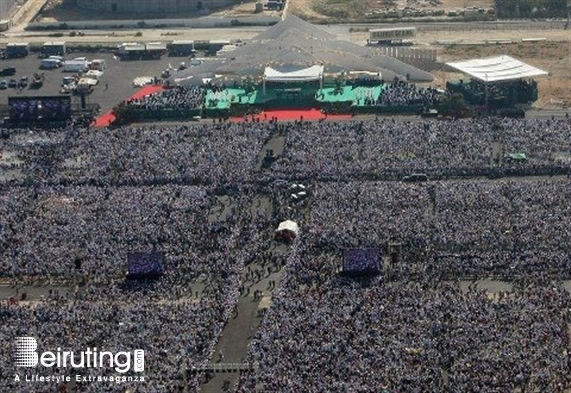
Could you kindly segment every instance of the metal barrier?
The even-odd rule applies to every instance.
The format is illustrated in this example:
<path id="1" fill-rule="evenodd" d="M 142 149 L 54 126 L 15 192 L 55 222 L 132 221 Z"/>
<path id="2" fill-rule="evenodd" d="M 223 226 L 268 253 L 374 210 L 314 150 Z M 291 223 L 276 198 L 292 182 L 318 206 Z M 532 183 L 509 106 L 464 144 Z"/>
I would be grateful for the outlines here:
<path id="1" fill-rule="evenodd" d="M 424 49 L 404 47 L 379 47 L 374 49 L 381 54 L 396 58 L 400 60 L 406 60 L 407 62 L 420 61 L 424 61 L 437 62 L 437 49 Z"/>
<path id="2" fill-rule="evenodd" d="M 239 372 L 245 370 L 252 370 L 258 368 L 257 364 L 241 363 L 209 363 L 202 366 L 194 366 L 190 368 L 190 371 L 197 372 L 212 371 L 216 373 L 230 373 Z"/>

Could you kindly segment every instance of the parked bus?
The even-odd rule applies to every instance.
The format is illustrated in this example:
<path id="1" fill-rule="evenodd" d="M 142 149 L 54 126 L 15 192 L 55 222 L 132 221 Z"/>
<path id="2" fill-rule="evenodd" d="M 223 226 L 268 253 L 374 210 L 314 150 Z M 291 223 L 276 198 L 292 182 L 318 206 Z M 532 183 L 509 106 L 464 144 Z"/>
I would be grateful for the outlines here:
<path id="1" fill-rule="evenodd" d="M 368 31 L 370 32 L 369 42 L 371 43 L 375 42 L 380 43 L 391 43 L 395 41 L 400 41 L 412 38 L 416 35 L 416 27 L 401 27 L 399 28 L 394 28 L 376 29 Z"/>

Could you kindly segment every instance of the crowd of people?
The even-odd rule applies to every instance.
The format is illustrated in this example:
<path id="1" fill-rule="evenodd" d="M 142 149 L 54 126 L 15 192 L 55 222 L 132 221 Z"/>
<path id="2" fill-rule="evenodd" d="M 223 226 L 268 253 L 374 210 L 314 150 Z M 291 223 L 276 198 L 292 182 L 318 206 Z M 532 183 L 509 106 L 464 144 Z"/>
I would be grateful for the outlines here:
<path id="1" fill-rule="evenodd" d="M 175 110 L 180 110 L 200 108 L 204 104 L 205 90 L 191 85 L 190 87 L 177 87 L 160 91 L 140 98 L 131 99 L 126 102 L 128 107 L 144 110 L 154 111 Z"/>
<path id="2" fill-rule="evenodd" d="M 387 247 L 389 243 L 400 244 L 408 273 L 415 276 L 431 274 L 458 277 L 494 276 L 511 279 L 516 275 L 544 271 L 557 271 L 561 278 L 571 279 L 571 259 L 570 255 L 571 233 L 567 227 L 571 214 L 569 207 L 571 181 L 567 179 L 511 180 L 463 180 L 434 182 L 424 185 L 388 182 L 372 182 L 322 183 L 314 189 L 314 196 L 318 200 L 312 211 L 312 217 L 305 236 L 322 249 Z"/>
<path id="3" fill-rule="evenodd" d="M 140 98 L 131 99 L 126 102 L 128 107 L 157 112 L 167 110 L 180 110 L 200 108 L 204 105 L 208 108 L 217 106 L 218 101 L 235 102 L 242 102 L 232 96 L 231 92 L 224 87 L 210 86 L 211 94 L 208 89 L 196 86 L 182 87 L 180 86 L 160 91 Z M 447 97 L 447 93 L 431 87 L 425 88 L 402 80 L 397 79 L 386 84 L 387 88 L 383 90 L 381 94 L 377 96 L 373 95 L 373 90 L 363 90 L 363 94 L 356 97 L 358 103 L 367 106 L 389 106 L 396 107 L 411 106 L 432 107 L 439 104 Z M 318 97 L 323 98 L 322 93 L 318 93 Z"/>
<path id="4" fill-rule="evenodd" d="M 102 275 L 121 275 L 125 270 L 124 263 L 119 263 L 131 251 L 149 252 L 158 249 L 170 255 L 169 271 L 188 255 L 194 240 L 188 233 L 197 231 L 197 221 L 206 210 L 210 200 L 204 189 L 190 186 L 177 186 L 105 188 L 86 186 L 43 188 L 37 190 L 22 188 L 0 193 L 3 201 L 2 211 L 3 241 L 7 246 L 0 250 L 0 272 L 9 275 L 69 275 L 77 273 L 93 276 Z M 187 266 L 189 270 L 201 273 L 197 258 L 196 265 Z M 81 261 L 81 269 L 75 269 L 75 260 Z"/>
<path id="5" fill-rule="evenodd" d="M 404 106 L 419 105 L 423 107 L 430 107 L 441 103 L 447 95 L 445 92 L 432 87 L 423 88 L 402 80 L 395 79 L 394 81 L 390 83 L 388 89 L 382 92 L 378 99 L 373 101 L 369 101 L 369 104 L 385 106 Z"/>
<path id="6" fill-rule="evenodd" d="M 529 174 L 566 166 L 571 128 L 570 120 L 458 120 L 439 122 L 416 120 L 377 119 L 364 121 L 281 124 L 255 122 L 162 126 L 131 126 L 110 130 L 0 130 L 0 279 L 15 284 L 46 277 L 71 282 L 64 293 L 51 294 L 40 301 L 0 302 L 0 337 L 32 336 L 39 338 L 42 348 L 145 349 L 149 379 L 143 384 L 79 384 L 78 391 L 197 392 L 205 374 L 187 372 L 210 361 L 223 327 L 236 306 L 238 297 L 251 294 L 242 277 L 257 281 L 270 265 L 251 272 L 247 264 L 263 254 L 280 220 L 294 219 L 302 230 L 288 252 L 288 262 L 277 293 L 251 343 L 246 361 L 257 366 L 242 374 L 237 392 L 341 391 L 370 392 L 493 392 L 522 391 L 562 392 L 569 384 L 570 318 L 571 296 L 559 280 L 570 279 L 570 184 L 567 178 L 441 180 L 421 183 L 385 181 L 418 171 L 435 177 L 479 175 L 494 167 L 516 167 Z M 342 248 L 378 248 L 386 258 L 390 244 L 398 245 L 399 256 L 382 259 L 378 278 L 340 278 Z M 128 252 L 156 252 L 165 253 L 165 276 L 153 283 L 125 282 Z M 0 391 L 17 391 L 22 387 L 13 377 L 17 372 L 11 360 L 12 340 L 0 343 Z M 474 280 L 485 275 L 508 280 L 513 288 L 492 298 L 472 284 L 467 291 L 457 279 Z M 276 159 L 265 169 L 261 164 L 265 142 L 276 136 L 286 139 L 283 153 L 276 146 Z M 304 183 L 305 199 L 295 203 L 288 180 Z M 509 163 L 502 158 L 511 151 L 528 155 L 525 163 Z M 261 196 L 271 201 L 271 214 L 258 214 Z M 106 376 L 110 370 L 92 369 L 86 372 Z"/>
<path id="7" fill-rule="evenodd" d="M 412 173 L 425 173 L 431 178 L 479 176 L 571 174 L 568 136 L 571 131 L 571 121 L 564 119 L 487 119 L 435 121 L 398 120 L 391 117 L 364 121 L 299 123 L 287 126 L 269 122 L 218 123 L 214 125 L 153 126 L 147 127 L 129 126 L 111 130 L 93 130 L 81 132 L 74 129 L 54 135 L 20 133 L 0 143 L 2 150 L 11 151 L 20 162 L 12 165 L 26 176 L 54 181 L 77 182 L 97 181 L 136 183 L 145 180 L 212 183 L 256 181 L 261 175 L 267 178 L 328 180 L 333 179 L 361 179 L 399 180 Z M 263 175 L 256 173 L 260 148 L 277 130 L 284 135 L 286 143 L 284 152 Z M 509 154 L 520 154 L 524 159 L 512 160 Z"/>
<path id="8" fill-rule="evenodd" d="M 14 381 L 14 374 L 29 375 L 39 370 L 16 369 L 12 361 L 13 341 L 8 337 L 29 336 L 38 338 L 39 350 L 78 350 L 95 347 L 109 351 L 143 349 L 145 353 L 145 382 L 113 383 L 107 386 L 97 383 L 66 384 L 82 392 L 123 392 L 127 391 L 156 392 L 197 391 L 206 374 L 191 372 L 209 362 L 222 329 L 234 310 L 238 297 L 245 289 L 241 278 L 251 260 L 261 253 L 267 239 L 261 229 L 269 227 L 267 221 L 251 211 L 253 191 L 242 190 L 232 197 L 231 203 L 222 209 L 214 188 L 170 185 L 166 186 L 116 187 L 68 186 L 27 188 L 17 187 L 1 190 L 0 279 L 17 286 L 47 277 L 65 285 L 42 299 L 26 299 L 20 291 L 14 301 L 0 301 L 0 336 L 5 337 L 0 346 L 0 391 L 22 391 L 22 381 Z M 156 250 L 165 252 L 165 272 L 158 281 L 125 281 L 128 252 L 151 252 Z M 115 375 L 112 368 L 91 368 L 78 371 L 83 375 Z M 34 387 L 36 392 L 54 392 L 54 383 Z"/>
<path id="9" fill-rule="evenodd" d="M 485 290 L 472 285 L 466 291 L 456 282 L 434 281 L 407 281 L 387 283 L 381 278 L 362 280 L 342 278 L 330 273 L 328 267 L 333 261 L 311 245 L 300 244 L 298 253 L 289 259 L 288 268 L 272 306 L 252 342 L 247 360 L 257 367 L 242 374 L 237 392 L 244 393 L 259 390 L 277 392 L 301 391 L 394 392 L 492 392 L 536 391 L 563 393 L 569 384 L 569 353 L 571 346 L 568 334 L 570 293 L 558 284 L 551 282 L 521 284 L 491 299 Z M 324 271 L 313 285 L 305 285 L 300 274 L 308 263 L 314 263 L 318 258 Z"/>
<path id="10" fill-rule="evenodd" d="M 476 176 L 500 173 L 519 175 L 530 174 L 569 173 L 569 141 L 568 136 L 571 132 L 571 121 L 564 119 L 479 119 L 430 122 L 389 118 L 380 118 L 375 120 L 352 122 L 324 122 L 294 128 L 288 132 L 285 152 L 272 166 L 277 176 L 290 177 L 304 177 L 315 179 L 349 179 L 357 177 L 383 179 L 399 179 L 412 173 L 426 173 L 432 178 L 464 176 Z M 525 162 L 513 162 L 508 157 L 510 153 L 523 153 L 527 156 Z"/>
<path id="11" fill-rule="evenodd" d="M 162 126 L 140 127 L 124 127 L 114 130 L 98 130 L 80 131 L 73 129 L 55 135 L 44 132 L 15 134 L 7 140 L 0 142 L 0 149 L 10 152 L 15 158 L 9 165 L 11 169 L 19 171 L 21 178 L 32 178 L 37 181 L 64 184 L 84 184 L 89 182 L 100 184 L 152 184 L 170 182 L 222 184 L 229 182 L 233 184 L 251 181 L 258 162 L 258 154 L 274 126 L 259 124 L 224 123 L 215 125 L 184 125 L 173 127 Z M 50 142 L 49 149 L 45 148 L 46 142 Z"/>
<path id="12" fill-rule="evenodd" d="M 247 362 L 256 366 L 240 376 L 237 392 L 274 391 L 436 392 L 565 392 L 571 382 L 571 339 L 569 335 L 571 294 L 561 280 L 568 280 L 571 269 L 568 246 L 570 233 L 564 223 L 568 221 L 569 180 L 538 179 L 520 180 L 470 180 L 437 182 L 425 185 L 376 182 L 321 183 L 314 188 L 311 213 L 302 224 L 303 232 L 290 251 L 287 267 L 270 309 L 250 345 Z M 383 272 L 375 277 L 345 278 L 339 274 L 343 261 L 343 248 L 384 248 Z M 509 289 L 486 289 L 477 285 L 477 278 L 499 276 L 509 284 Z M 402 254 L 393 262 L 389 244 L 398 244 Z"/>

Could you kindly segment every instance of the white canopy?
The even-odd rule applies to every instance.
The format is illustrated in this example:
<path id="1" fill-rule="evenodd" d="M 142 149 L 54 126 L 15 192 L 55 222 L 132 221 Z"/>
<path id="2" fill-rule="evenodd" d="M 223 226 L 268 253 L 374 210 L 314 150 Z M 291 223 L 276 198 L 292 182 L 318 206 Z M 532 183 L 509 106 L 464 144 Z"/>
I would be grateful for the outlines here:
<path id="1" fill-rule="evenodd" d="M 509 56 L 503 55 L 501 56 L 479 59 L 475 59 L 458 62 L 450 62 L 446 64 L 455 69 L 469 75 L 474 78 L 484 82 L 493 82 L 510 80 L 543 75 L 547 75 L 547 72 L 515 59 Z"/>
<path id="2" fill-rule="evenodd" d="M 284 71 L 280 71 L 270 67 L 266 67 L 264 73 L 264 77 L 266 81 L 282 82 L 297 81 L 304 81 L 319 80 L 322 78 L 324 67 L 321 65 L 315 65 L 310 67 L 302 69 L 290 71 L 288 72 Z"/>
<path id="3" fill-rule="evenodd" d="M 276 232 L 286 231 L 285 230 L 292 232 L 297 236 L 299 233 L 299 228 L 297 223 L 291 220 L 287 220 L 280 223 Z"/>

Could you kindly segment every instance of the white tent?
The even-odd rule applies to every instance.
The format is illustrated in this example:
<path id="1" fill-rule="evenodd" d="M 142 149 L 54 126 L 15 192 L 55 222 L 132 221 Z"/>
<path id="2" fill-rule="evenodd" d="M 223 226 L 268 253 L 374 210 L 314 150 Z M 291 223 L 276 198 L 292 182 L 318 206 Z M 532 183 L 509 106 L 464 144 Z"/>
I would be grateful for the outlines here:
<path id="1" fill-rule="evenodd" d="M 291 220 L 287 220 L 280 223 L 276 231 L 276 233 L 278 233 L 286 231 L 290 232 L 295 235 L 295 238 L 299 233 L 299 227 L 297 223 Z"/>
<path id="2" fill-rule="evenodd" d="M 271 67 L 266 67 L 264 71 L 263 80 L 263 92 L 265 95 L 266 87 L 266 82 L 301 82 L 318 80 L 320 84 L 320 88 L 323 88 L 323 74 L 324 66 L 320 65 L 315 65 L 310 67 L 301 69 L 291 70 L 277 70 Z"/>
<path id="3" fill-rule="evenodd" d="M 494 82 L 510 80 L 536 76 L 547 75 L 547 72 L 515 59 L 509 56 L 504 55 L 500 56 L 456 62 L 445 63 L 455 69 L 483 82 Z"/>
<path id="4" fill-rule="evenodd" d="M 266 81 L 275 82 L 303 81 L 321 80 L 323 73 L 324 67 L 321 65 L 315 65 L 310 67 L 302 69 L 286 72 L 288 71 L 280 71 L 270 67 L 266 67 L 264 73 L 264 78 Z"/>

